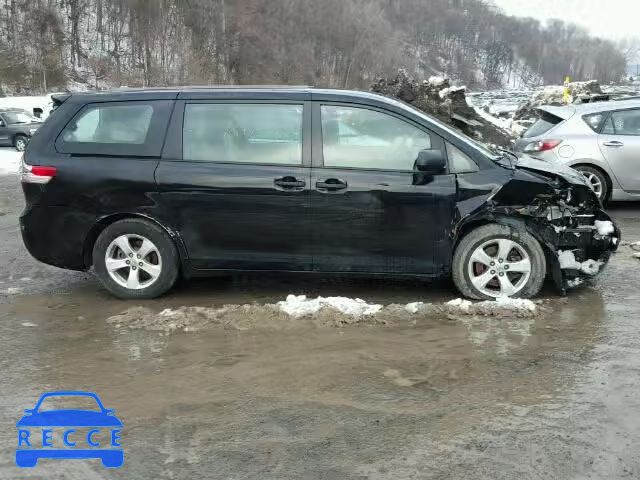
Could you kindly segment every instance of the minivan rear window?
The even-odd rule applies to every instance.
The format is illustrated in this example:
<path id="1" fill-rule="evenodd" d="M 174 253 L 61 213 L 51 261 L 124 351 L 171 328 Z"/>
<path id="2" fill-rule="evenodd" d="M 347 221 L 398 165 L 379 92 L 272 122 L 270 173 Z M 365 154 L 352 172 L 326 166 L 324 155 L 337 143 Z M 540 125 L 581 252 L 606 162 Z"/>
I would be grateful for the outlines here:
<path id="1" fill-rule="evenodd" d="M 145 143 L 154 108 L 150 105 L 123 105 L 98 105 L 88 108 L 73 122 L 66 127 L 62 133 L 63 142 L 82 143 L 106 143 L 139 144 Z"/>
<path id="2" fill-rule="evenodd" d="M 544 134 L 552 128 L 557 125 L 563 121 L 563 119 L 559 117 L 548 112 L 538 111 L 539 118 L 535 121 L 523 135 L 523 138 L 527 138 L 536 137 Z"/>
<path id="3" fill-rule="evenodd" d="M 90 103 L 83 107 L 65 127 L 56 140 L 56 149 L 62 153 L 88 155 L 143 156 L 160 156 L 165 132 L 173 102 L 168 100 L 155 100 L 153 101 L 131 101 Z"/>

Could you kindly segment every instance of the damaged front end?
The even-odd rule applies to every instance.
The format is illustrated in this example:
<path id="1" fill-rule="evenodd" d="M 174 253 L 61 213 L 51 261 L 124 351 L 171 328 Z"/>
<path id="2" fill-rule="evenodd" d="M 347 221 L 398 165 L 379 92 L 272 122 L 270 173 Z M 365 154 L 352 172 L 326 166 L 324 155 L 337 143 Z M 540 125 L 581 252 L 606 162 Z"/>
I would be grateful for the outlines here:
<path id="1" fill-rule="evenodd" d="M 524 222 L 529 232 L 536 237 L 546 250 L 549 269 L 558 288 L 564 293 L 568 289 L 576 287 L 595 276 L 604 268 L 612 254 L 620 244 L 621 232 L 604 210 L 596 196 L 578 172 L 562 165 L 554 165 L 529 158 L 521 160 L 502 185 L 497 185 L 481 205 L 477 205 L 473 212 L 464 212 L 464 202 L 458 204 L 462 224 L 468 221 L 476 221 L 480 218 L 499 223 Z M 461 187 L 468 192 L 473 186 L 468 180 L 461 181 Z"/>

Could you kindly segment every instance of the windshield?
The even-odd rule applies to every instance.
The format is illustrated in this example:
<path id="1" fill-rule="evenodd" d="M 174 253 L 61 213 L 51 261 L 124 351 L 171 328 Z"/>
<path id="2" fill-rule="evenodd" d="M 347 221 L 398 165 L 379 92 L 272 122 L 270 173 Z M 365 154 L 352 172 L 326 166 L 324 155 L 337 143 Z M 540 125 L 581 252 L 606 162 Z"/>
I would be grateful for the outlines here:
<path id="1" fill-rule="evenodd" d="M 4 112 L 3 115 L 6 120 L 8 124 L 20 124 L 36 122 L 39 120 L 25 111 L 19 112 L 21 111 L 13 111 L 11 112 Z"/>

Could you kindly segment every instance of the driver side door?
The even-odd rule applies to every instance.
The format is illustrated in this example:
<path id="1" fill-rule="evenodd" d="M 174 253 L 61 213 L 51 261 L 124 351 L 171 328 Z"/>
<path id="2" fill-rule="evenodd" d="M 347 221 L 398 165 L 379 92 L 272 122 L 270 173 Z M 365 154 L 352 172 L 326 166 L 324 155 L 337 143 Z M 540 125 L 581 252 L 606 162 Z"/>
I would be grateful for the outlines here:
<path id="1" fill-rule="evenodd" d="M 450 256 L 450 230 L 455 211 L 456 189 L 455 176 L 446 170 L 437 175 L 424 175 L 415 168 L 419 151 L 426 149 L 440 149 L 445 156 L 443 138 L 394 113 L 362 105 L 313 102 L 313 163 L 310 188 L 313 270 L 325 272 L 417 274 L 440 274 L 447 268 Z"/>

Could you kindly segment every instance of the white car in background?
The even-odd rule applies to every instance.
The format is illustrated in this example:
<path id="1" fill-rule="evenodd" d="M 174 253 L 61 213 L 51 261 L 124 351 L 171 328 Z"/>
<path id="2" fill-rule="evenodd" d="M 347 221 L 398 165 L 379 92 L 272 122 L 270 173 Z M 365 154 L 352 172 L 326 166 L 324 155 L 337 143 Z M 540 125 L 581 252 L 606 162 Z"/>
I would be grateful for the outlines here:
<path id="1" fill-rule="evenodd" d="M 516 150 L 543 160 L 563 163 L 579 171 L 586 177 L 594 191 L 603 203 L 609 200 L 617 201 L 640 200 L 640 98 L 627 100 L 600 102 L 562 106 L 542 106 L 537 109 L 539 118 L 522 136 L 516 143 Z"/>

